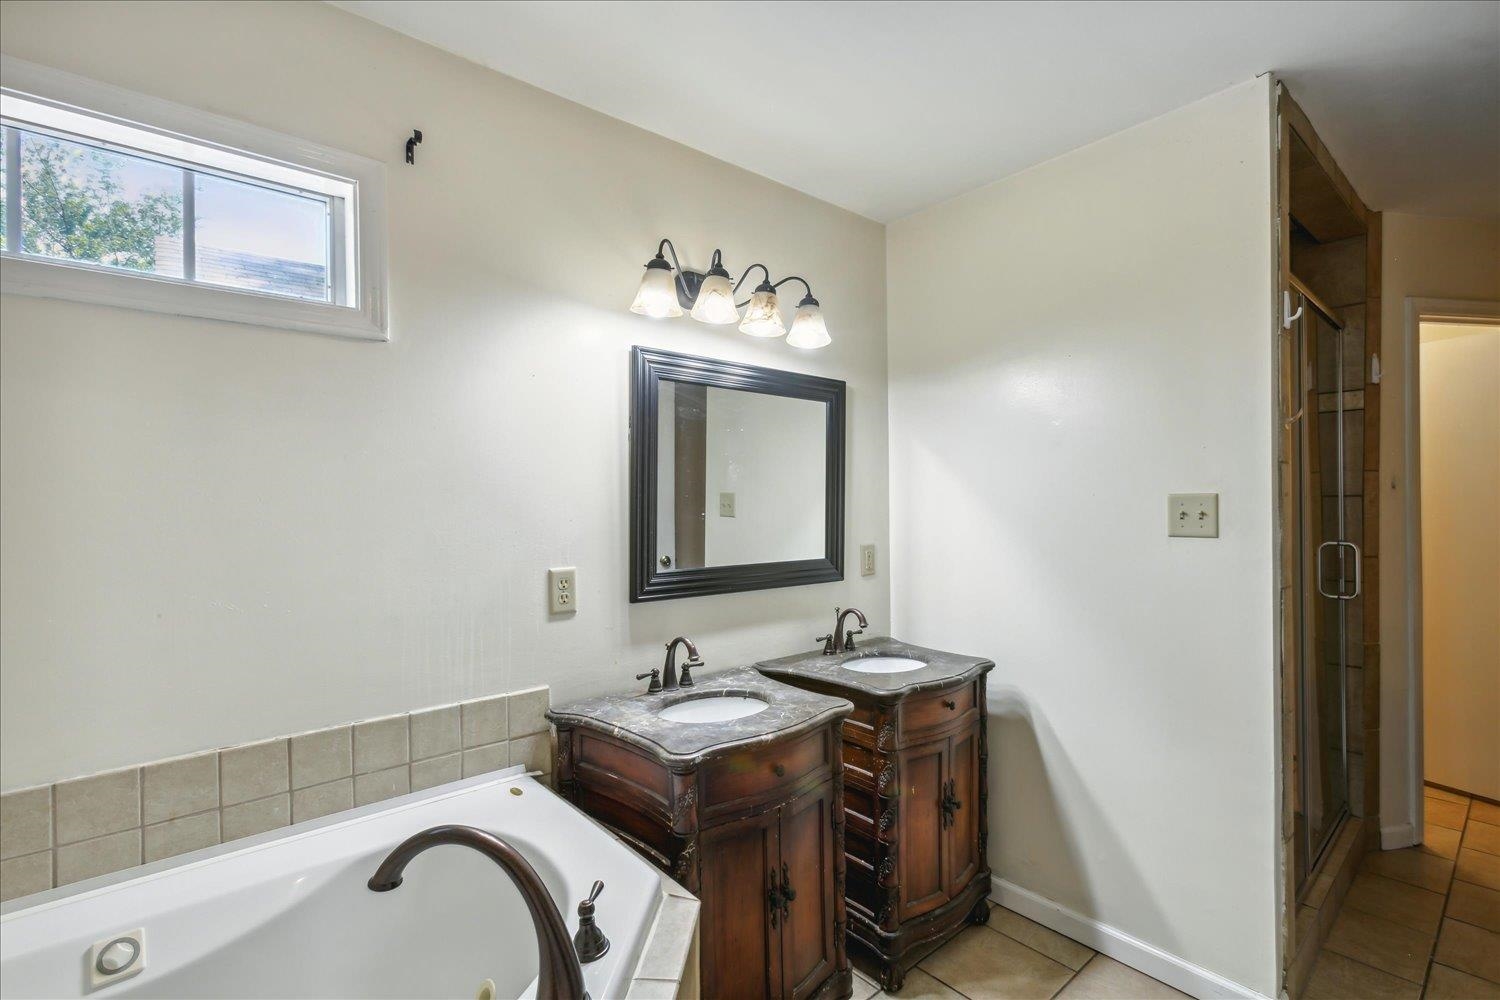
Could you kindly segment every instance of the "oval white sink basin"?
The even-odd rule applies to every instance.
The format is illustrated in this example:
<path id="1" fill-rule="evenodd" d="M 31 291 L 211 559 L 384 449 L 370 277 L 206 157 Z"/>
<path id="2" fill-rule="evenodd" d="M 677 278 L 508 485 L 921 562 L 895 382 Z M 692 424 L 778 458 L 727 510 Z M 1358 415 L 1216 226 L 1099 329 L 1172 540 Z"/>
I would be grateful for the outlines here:
<path id="1" fill-rule="evenodd" d="M 704 697 L 667 706 L 656 713 L 657 717 L 667 721 L 683 723 L 704 723 L 728 721 L 754 715 L 766 709 L 769 703 L 750 697 L 726 695 Z"/>
<path id="2" fill-rule="evenodd" d="M 924 661 L 902 657 L 886 656 L 868 656 L 846 661 L 842 664 L 844 668 L 855 672 L 871 674 L 886 674 L 906 672 L 928 666 Z"/>

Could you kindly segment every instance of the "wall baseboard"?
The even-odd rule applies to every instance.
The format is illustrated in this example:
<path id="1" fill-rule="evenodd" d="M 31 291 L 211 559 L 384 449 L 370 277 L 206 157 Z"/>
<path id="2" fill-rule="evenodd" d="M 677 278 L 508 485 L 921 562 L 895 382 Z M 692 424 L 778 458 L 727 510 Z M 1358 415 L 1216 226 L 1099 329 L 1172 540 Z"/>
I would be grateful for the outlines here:
<path id="1" fill-rule="evenodd" d="M 1382 827 L 1380 831 L 1380 845 L 1382 850 L 1392 850 L 1412 846 L 1418 843 L 1421 839 L 1416 836 L 1413 824 L 1409 823 L 1404 823 L 1395 825 Z"/>
<path id="2" fill-rule="evenodd" d="M 1138 939 L 1125 932 L 1079 913 L 997 876 L 992 876 L 992 898 L 996 903 L 1082 943 L 1105 955 L 1201 1000 L 1209 998 L 1243 998 L 1247 1000 L 1266 1000 L 1264 995 Z"/>

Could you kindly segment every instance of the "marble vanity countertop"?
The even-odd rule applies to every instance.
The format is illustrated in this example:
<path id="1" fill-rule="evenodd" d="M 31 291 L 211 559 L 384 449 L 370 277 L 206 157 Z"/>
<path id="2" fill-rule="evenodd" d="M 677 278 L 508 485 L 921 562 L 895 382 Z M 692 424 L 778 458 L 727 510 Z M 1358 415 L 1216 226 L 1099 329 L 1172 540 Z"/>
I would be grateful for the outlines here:
<path id="1" fill-rule="evenodd" d="M 992 660 L 917 646 L 889 637 L 877 637 L 860 643 L 855 650 L 826 656 L 818 649 L 757 663 L 755 668 L 769 676 L 803 678 L 884 700 L 889 700 L 919 691 L 944 687 L 976 677 L 995 668 Z M 849 661 L 868 656 L 902 657 L 924 662 L 926 666 L 898 673 L 863 673 L 844 668 Z"/>
<path id="2" fill-rule="evenodd" d="M 575 726 L 600 731 L 646 751 L 668 763 L 694 765 L 723 752 L 752 747 L 824 725 L 851 714 L 854 705 L 846 699 L 811 692 L 778 682 L 751 667 L 742 667 L 696 678 L 694 686 L 657 694 L 615 695 L 588 698 L 549 710 L 548 716 L 557 726 Z M 765 700 L 769 707 L 752 715 L 724 721 L 692 723 L 670 721 L 657 717 L 658 712 L 673 704 L 714 696 L 735 695 Z"/>

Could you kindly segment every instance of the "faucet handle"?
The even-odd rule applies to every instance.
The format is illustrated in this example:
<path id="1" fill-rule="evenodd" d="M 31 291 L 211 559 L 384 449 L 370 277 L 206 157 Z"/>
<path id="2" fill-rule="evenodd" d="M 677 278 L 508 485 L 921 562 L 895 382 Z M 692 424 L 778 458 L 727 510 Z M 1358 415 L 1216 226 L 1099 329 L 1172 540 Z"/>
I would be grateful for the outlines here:
<path id="1" fill-rule="evenodd" d="M 844 642 L 844 651 L 851 651 L 855 649 L 855 645 L 854 636 L 864 634 L 865 629 L 854 629 L 846 630 Z"/>
<path id="2" fill-rule="evenodd" d="M 574 936 L 574 944 L 580 963 L 593 962 L 609 951 L 610 942 L 595 923 L 595 902 L 604 889 L 604 882 L 596 879 L 589 896 L 578 904 L 579 927 Z"/>
<path id="3" fill-rule="evenodd" d="M 650 678 L 647 694 L 652 694 L 659 693 L 663 690 L 661 680 L 661 671 L 658 669 L 652 669 L 649 671 L 635 675 L 636 680 Z"/>
<path id="4" fill-rule="evenodd" d="M 679 687 L 691 687 L 694 683 L 690 673 L 691 668 L 703 666 L 703 661 L 695 656 L 690 658 L 681 667 L 679 683 Z"/>
<path id="5" fill-rule="evenodd" d="M 815 637 L 815 641 L 820 641 L 824 643 L 823 651 L 823 655 L 835 655 L 836 651 L 835 647 L 834 632 L 824 636 Z"/>

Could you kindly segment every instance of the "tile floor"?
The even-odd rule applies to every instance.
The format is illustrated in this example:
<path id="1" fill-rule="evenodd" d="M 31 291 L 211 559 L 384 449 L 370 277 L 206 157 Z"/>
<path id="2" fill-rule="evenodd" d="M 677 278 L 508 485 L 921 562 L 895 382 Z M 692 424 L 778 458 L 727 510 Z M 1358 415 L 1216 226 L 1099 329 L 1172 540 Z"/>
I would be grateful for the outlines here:
<path id="1" fill-rule="evenodd" d="M 857 965 L 853 1000 L 956 1000 L 1152 1000 L 1186 997 L 1183 993 L 1009 910 L 992 905 L 989 924 L 968 928 L 921 960 L 907 975 L 901 991 L 887 994 Z"/>
<path id="2" fill-rule="evenodd" d="M 1423 845 L 1395 851 L 1373 851 L 1366 856 L 1310 976 L 1304 1000 L 1445 1000 L 1500 1000 L 1500 806 L 1430 787 L 1425 799 L 1426 825 Z"/>

